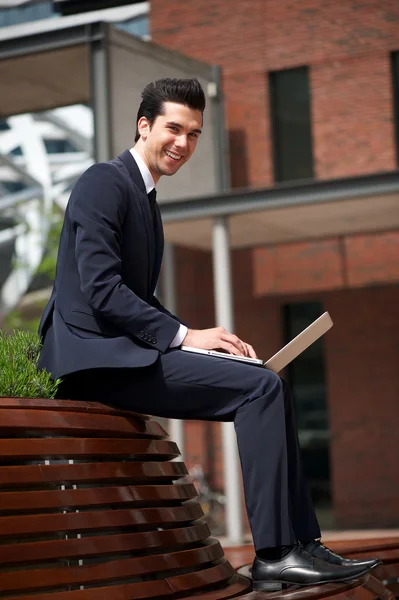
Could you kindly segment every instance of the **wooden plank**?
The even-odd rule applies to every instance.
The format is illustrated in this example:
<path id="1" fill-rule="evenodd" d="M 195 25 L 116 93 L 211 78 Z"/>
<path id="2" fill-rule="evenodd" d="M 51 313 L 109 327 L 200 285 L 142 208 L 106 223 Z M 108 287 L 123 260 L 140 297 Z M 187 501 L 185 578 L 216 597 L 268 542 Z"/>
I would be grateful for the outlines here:
<path id="1" fill-rule="evenodd" d="M 187 470 L 183 462 L 128 462 L 107 462 L 39 465 L 19 466 L 0 466 L 0 488 L 13 488 L 33 486 L 42 486 L 46 484 L 63 484 L 94 483 L 102 482 L 111 484 L 117 482 L 131 483 L 148 482 L 152 479 L 160 481 L 171 481 L 187 475 Z"/>
<path id="2" fill-rule="evenodd" d="M 223 582 L 228 582 L 233 577 L 235 573 L 231 565 L 226 560 L 222 560 L 219 565 L 209 568 L 209 569 L 186 574 L 168 577 L 168 581 L 175 593 L 179 593 L 186 592 L 193 588 L 199 590 Z"/>
<path id="3" fill-rule="evenodd" d="M 0 571 L 0 588 L 3 592 L 14 593 L 22 591 L 31 592 L 65 586 L 96 585 L 114 580 L 128 579 L 153 574 L 159 574 L 163 571 L 177 571 L 210 563 L 223 557 L 223 551 L 218 540 L 213 540 L 199 548 L 176 551 L 168 553 L 106 561 L 96 564 L 81 565 L 53 568 L 41 568 L 8 572 Z M 179 589 L 184 589 L 185 583 L 182 585 L 179 579 Z M 171 584 L 175 588 L 177 583 Z"/>
<path id="4" fill-rule="evenodd" d="M 248 591 L 251 587 L 251 581 L 238 575 L 234 575 L 227 583 L 220 588 L 211 590 L 205 589 L 207 590 L 202 589 L 199 595 L 195 595 L 196 598 L 201 598 L 201 600 L 220 600 L 232 598 L 242 598 L 244 593 Z M 262 596 L 262 600 L 266 600 L 264 593 Z M 190 598 L 195 597 L 190 595 Z"/>
<path id="5" fill-rule="evenodd" d="M 214 567 L 200 571 L 162 580 L 155 580 L 136 583 L 129 583 L 103 587 L 98 587 L 81 590 L 74 590 L 62 592 L 47 592 L 35 594 L 34 600 L 141 600 L 145 598 L 152 598 L 173 597 L 176 593 L 171 581 L 178 587 L 184 588 L 184 591 L 190 593 L 195 597 L 197 590 L 226 582 L 227 584 L 234 576 L 234 572 L 226 562 Z M 29 600 L 33 597 L 25 594 L 22 596 L 12 596 L 13 600 Z M 203 596 L 205 600 L 207 596 Z"/>
<path id="6" fill-rule="evenodd" d="M 92 436 L 107 437 L 114 436 L 123 438 L 136 437 L 149 437 L 162 438 L 166 437 L 166 433 L 159 423 L 155 421 L 139 419 L 130 414 L 129 417 L 73 411 L 53 411 L 33 409 L 27 410 L 19 410 L 1 407 L 1 414 L 0 431 L 4 437 L 10 433 L 29 432 L 29 436 L 35 433 L 58 435 L 77 435 L 81 432 L 88 437 Z"/>
<path id="7" fill-rule="evenodd" d="M 26 563 L 64 559 L 82 559 L 92 556 L 105 554 L 110 556 L 114 553 L 129 552 L 139 552 L 148 554 L 152 551 L 166 550 L 181 545 L 190 545 L 204 540 L 210 536 L 210 531 L 206 522 L 200 521 L 183 528 L 127 533 L 111 534 L 100 536 L 75 538 L 22 543 L 0 545 L 0 561 L 3 567 L 17 563 L 22 565 Z"/>
<path id="8" fill-rule="evenodd" d="M 0 539 L 7 537 L 17 538 L 32 535 L 41 535 L 55 533 L 60 534 L 73 533 L 97 532 L 126 527 L 138 527 L 143 530 L 150 525 L 166 526 L 175 523 L 187 523 L 203 517 L 203 510 L 197 501 L 180 507 L 145 508 L 141 509 L 124 509 L 46 514 L 48 515 L 25 515 L 0 517 Z"/>
<path id="9" fill-rule="evenodd" d="M 340 554 L 350 555 L 353 554 L 360 554 L 364 552 L 376 551 L 386 549 L 399 548 L 399 536 L 396 537 L 392 536 L 388 536 L 384 538 L 359 539 L 349 540 L 340 540 L 328 542 L 328 547 Z"/>
<path id="10" fill-rule="evenodd" d="M 56 509 L 60 510 L 73 509 L 88 509 L 95 506 L 99 506 L 138 505 L 150 507 L 156 505 L 161 506 L 170 503 L 182 502 L 195 498 L 198 494 L 193 484 L 173 484 L 171 485 L 153 485 L 106 487 L 96 487 L 81 489 L 74 489 L 6 492 L 0 493 L 0 512 L 8 512 L 27 511 L 31 512 Z"/>
<path id="11" fill-rule="evenodd" d="M 82 590 L 78 589 L 65 591 L 58 591 L 42 592 L 36 593 L 33 597 L 30 593 L 16 596 L 12 595 L 12 600 L 52 600 L 134 600 L 155 599 L 172 597 L 174 593 L 167 580 L 154 580 L 145 582 L 126 584 L 122 584 L 110 586 L 90 588 Z"/>
<path id="12" fill-rule="evenodd" d="M 121 415 L 130 418 L 136 418 L 140 420 L 150 420 L 150 416 L 132 411 L 123 410 L 119 408 L 96 402 L 92 402 L 69 400 L 46 399 L 26 398 L 16 398 L 0 397 L 0 409 L 6 408 L 23 409 L 47 410 L 94 413 L 98 414 Z"/>
<path id="13" fill-rule="evenodd" d="M 0 439 L 0 461 L 5 458 L 10 458 L 24 460 L 64 458 L 69 459 L 75 459 L 85 457 L 114 456 L 123 457 L 134 456 L 147 458 L 156 455 L 162 455 L 166 459 L 170 459 L 180 455 L 177 445 L 171 441 L 150 439 L 146 438 L 138 439 L 102 438 L 84 438 L 64 438 Z"/>
<path id="14" fill-rule="evenodd" d="M 368 575 L 362 578 L 343 583 L 327 584 L 315 586 L 292 586 L 286 590 L 266 593 L 262 592 L 251 592 L 240 597 L 240 600 L 265 600 L 266 597 L 269 600 L 320 600 L 326 598 L 334 598 L 334 600 L 360 600 L 359 596 L 359 592 L 366 581 Z"/>

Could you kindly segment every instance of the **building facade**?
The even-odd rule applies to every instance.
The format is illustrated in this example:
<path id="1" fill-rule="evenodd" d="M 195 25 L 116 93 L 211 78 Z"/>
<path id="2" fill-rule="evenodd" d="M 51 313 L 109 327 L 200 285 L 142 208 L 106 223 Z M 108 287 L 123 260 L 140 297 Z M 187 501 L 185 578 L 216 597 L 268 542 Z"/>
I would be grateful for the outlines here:
<path id="1" fill-rule="evenodd" d="M 191 57 L 222 66 L 232 186 L 247 188 L 273 187 L 285 183 L 303 180 L 323 180 L 396 171 L 398 166 L 399 8 L 393 0 L 366 3 L 359 0 L 339 0 L 335 2 L 272 0 L 214 0 L 208 3 L 151 0 L 150 27 L 152 41 Z M 399 481 L 397 474 L 399 451 L 396 439 L 399 421 L 399 231 L 393 227 L 382 231 L 376 227 L 376 231 L 311 239 L 293 243 L 234 250 L 233 257 L 236 333 L 253 344 L 260 356 L 266 358 L 323 311 L 328 310 L 336 324 L 326 337 L 295 361 L 284 374 L 294 389 L 301 443 L 312 492 L 325 526 L 373 528 L 399 526 Z M 179 314 L 196 329 L 214 324 L 211 253 L 181 247 L 176 250 Z M 222 450 L 218 424 L 185 423 L 185 457 L 188 467 L 200 463 L 213 488 L 223 489 Z M 369 207 L 364 203 L 364 218 Z"/>

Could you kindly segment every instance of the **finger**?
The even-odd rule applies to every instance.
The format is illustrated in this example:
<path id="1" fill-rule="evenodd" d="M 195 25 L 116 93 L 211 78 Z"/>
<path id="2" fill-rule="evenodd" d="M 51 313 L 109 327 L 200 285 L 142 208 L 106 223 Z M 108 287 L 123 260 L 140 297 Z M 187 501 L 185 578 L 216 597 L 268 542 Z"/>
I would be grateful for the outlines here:
<path id="1" fill-rule="evenodd" d="M 258 358 L 256 353 L 252 346 L 250 344 L 246 344 L 248 351 L 250 357 L 253 358 L 257 359 Z"/>
<path id="2" fill-rule="evenodd" d="M 224 350 L 229 353 L 237 356 L 241 356 L 242 355 L 241 351 L 232 344 L 223 340 L 219 342 L 219 346 Z"/>
<path id="3" fill-rule="evenodd" d="M 239 350 L 239 351 L 241 355 L 245 355 L 245 349 L 243 344 L 239 338 L 236 335 L 226 332 L 221 335 L 221 339 L 229 343 Z"/>
<path id="4" fill-rule="evenodd" d="M 242 344 L 244 349 L 244 353 L 243 353 L 245 357 L 249 357 L 249 352 L 247 346 L 247 344 L 245 342 L 241 341 Z"/>

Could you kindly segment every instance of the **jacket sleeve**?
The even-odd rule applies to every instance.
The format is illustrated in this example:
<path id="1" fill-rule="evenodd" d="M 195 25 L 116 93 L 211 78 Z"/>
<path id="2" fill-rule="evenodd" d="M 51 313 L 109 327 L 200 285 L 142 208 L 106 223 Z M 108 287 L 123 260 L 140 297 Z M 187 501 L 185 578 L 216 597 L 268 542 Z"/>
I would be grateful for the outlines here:
<path id="1" fill-rule="evenodd" d="M 70 219 L 76 234 L 75 255 L 79 273 L 81 290 L 88 304 L 96 316 L 109 322 L 115 327 L 136 338 L 148 346 L 165 353 L 179 328 L 179 323 L 171 316 L 148 304 L 123 283 L 121 275 L 121 244 L 122 226 L 126 210 L 128 193 L 127 184 L 120 175 L 117 166 L 107 163 L 93 165 L 80 179 L 76 185 L 69 206 Z"/>
<path id="2" fill-rule="evenodd" d="M 161 303 L 155 295 L 154 294 L 151 301 L 151 305 L 161 312 L 171 317 L 175 320 L 180 324 L 182 324 L 189 328 L 189 326 L 183 321 L 178 317 L 169 312 Z"/>

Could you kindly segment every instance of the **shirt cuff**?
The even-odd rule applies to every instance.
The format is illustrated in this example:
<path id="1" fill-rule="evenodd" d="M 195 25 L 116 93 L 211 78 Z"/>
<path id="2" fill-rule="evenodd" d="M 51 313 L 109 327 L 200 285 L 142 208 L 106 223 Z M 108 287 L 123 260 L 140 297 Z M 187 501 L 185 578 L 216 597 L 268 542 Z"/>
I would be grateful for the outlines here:
<path id="1" fill-rule="evenodd" d="M 172 341 L 169 346 L 169 348 L 172 348 L 177 347 L 181 345 L 188 331 L 188 328 L 182 324 L 181 323 L 178 331 L 176 335 Z"/>

